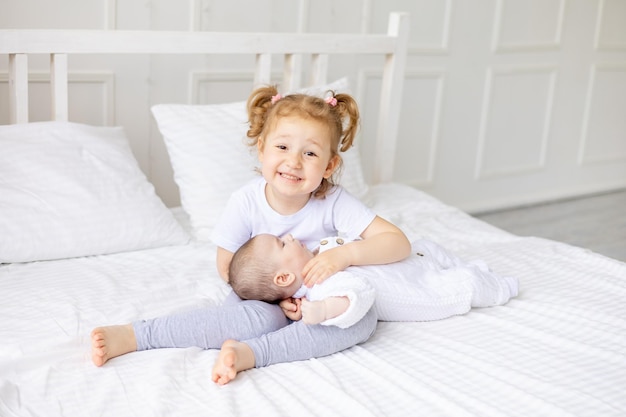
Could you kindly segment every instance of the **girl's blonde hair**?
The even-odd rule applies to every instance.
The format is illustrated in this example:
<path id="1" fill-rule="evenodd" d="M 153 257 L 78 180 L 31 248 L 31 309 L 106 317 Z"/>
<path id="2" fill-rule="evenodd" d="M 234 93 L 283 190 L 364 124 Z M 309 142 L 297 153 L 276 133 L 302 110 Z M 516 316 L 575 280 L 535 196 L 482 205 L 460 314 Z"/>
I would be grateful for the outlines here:
<path id="1" fill-rule="evenodd" d="M 312 193 L 315 198 L 324 198 L 327 193 L 336 183 L 335 177 L 340 171 L 343 162 L 338 152 L 346 152 L 352 145 L 359 125 L 359 111 L 356 101 L 349 94 L 335 94 L 334 90 L 326 93 L 331 95 L 328 100 L 316 96 L 305 94 L 291 94 L 284 96 L 280 96 L 276 86 L 265 86 L 254 90 L 248 99 L 247 106 L 249 129 L 246 134 L 250 139 L 249 146 L 264 146 L 264 138 L 281 117 L 299 117 L 320 122 L 328 127 L 331 141 L 331 158 L 338 157 L 340 161 L 336 170 L 328 179 L 323 179 L 319 187 Z"/>

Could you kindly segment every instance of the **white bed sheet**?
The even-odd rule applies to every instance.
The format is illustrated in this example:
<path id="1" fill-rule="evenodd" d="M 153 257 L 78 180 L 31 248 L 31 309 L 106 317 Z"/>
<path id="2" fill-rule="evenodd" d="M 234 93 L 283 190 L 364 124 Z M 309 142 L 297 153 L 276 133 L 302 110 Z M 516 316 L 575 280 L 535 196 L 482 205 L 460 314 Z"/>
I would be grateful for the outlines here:
<path id="1" fill-rule="evenodd" d="M 89 334 L 93 327 L 151 317 L 220 302 L 229 290 L 214 271 L 215 248 L 206 243 L 68 260 L 0 265 L 0 416 L 127 416 L 162 415 L 199 416 L 392 416 L 407 415 L 440 416 L 625 416 L 626 409 L 626 264 L 578 248 L 544 239 L 518 237 L 485 224 L 414 189 L 394 184 L 373 187 L 365 199 L 375 210 L 404 229 L 411 238 L 422 236 L 438 241 L 462 257 L 485 259 L 495 271 L 520 278 L 520 295 L 505 306 L 473 310 L 465 315 L 428 323 L 379 323 L 377 333 L 367 342 L 331 356 L 246 371 L 225 387 L 210 381 L 210 371 L 218 351 L 190 349 L 165 349 L 134 353 L 115 358 L 99 369 L 91 364 Z"/>

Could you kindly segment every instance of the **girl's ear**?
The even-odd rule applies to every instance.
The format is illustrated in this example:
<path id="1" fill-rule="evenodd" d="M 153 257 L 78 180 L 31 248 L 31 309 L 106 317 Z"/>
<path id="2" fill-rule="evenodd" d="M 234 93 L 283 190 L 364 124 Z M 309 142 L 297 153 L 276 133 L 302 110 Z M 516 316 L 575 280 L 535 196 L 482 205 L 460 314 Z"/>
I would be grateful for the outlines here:
<path id="1" fill-rule="evenodd" d="M 264 146 L 264 142 L 263 138 L 259 137 L 257 141 L 257 153 L 259 161 L 262 162 L 262 158 Z"/>
<path id="2" fill-rule="evenodd" d="M 341 161 L 341 157 L 338 155 L 334 155 L 330 160 L 324 173 L 323 177 L 326 179 L 330 178 L 335 171 L 338 167 Z"/>
<path id="3" fill-rule="evenodd" d="M 279 272 L 274 276 L 273 280 L 274 284 L 280 287 L 287 287 L 289 286 L 295 281 L 296 277 L 294 273 L 290 272 Z"/>

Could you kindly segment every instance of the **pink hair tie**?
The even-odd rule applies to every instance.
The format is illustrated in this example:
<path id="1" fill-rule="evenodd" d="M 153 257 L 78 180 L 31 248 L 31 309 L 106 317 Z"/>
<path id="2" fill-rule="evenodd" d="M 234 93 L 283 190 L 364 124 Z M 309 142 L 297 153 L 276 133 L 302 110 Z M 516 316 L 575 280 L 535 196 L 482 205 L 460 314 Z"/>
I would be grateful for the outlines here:
<path id="1" fill-rule="evenodd" d="M 276 103 L 278 101 L 283 98 L 281 94 L 279 93 L 277 93 L 277 94 L 271 97 L 271 103 L 272 105 Z"/>
<path id="2" fill-rule="evenodd" d="M 325 101 L 327 103 L 331 106 L 333 107 L 337 105 L 337 100 L 334 96 L 330 96 L 326 98 Z"/>

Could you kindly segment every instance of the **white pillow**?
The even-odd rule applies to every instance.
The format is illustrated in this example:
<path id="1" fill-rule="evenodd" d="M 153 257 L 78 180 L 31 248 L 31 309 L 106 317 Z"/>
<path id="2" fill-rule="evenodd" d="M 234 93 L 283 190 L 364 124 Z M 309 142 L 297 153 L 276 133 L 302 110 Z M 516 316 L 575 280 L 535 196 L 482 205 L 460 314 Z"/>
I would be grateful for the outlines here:
<path id="1" fill-rule="evenodd" d="M 0 126 L 0 263 L 46 260 L 129 251 L 162 246 L 187 243 L 189 237 L 155 193 L 153 188 L 140 169 L 132 153 L 122 127 L 99 127 L 63 122 L 40 122 L 27 124 Z"/>
<path id="2" fill-rule="evenodd" d="M 182 208 L 188 213 L 193 232 L 197 240 L 209 241 L 211 231 L 220 218 L 223 209 L 232 193 L 257 175 L 255 169 L 258 165 L 255 148 L 246 145 L 247 119 L 245 101 L 231 103 L 206 105 L 160 104 L 152 106 L 152 112 L 165 142 L 174 172 L 174 179 L 179 188 Z M 352 149 L 342 154 L 344 165 L 339 182 L 357 197 L 363 196 L 368 190 L 362 171 L 358 149 Z M 307 93 L 321 95 L 328 90 L 339 92 L 348 92 L 348 78 L 342 78 L 328 85 L 301 90 Z"/>

